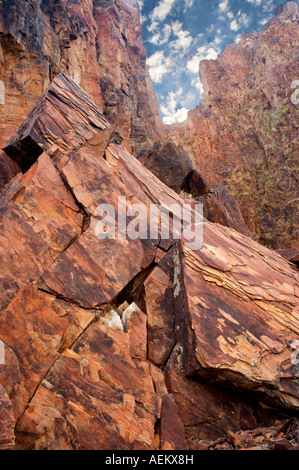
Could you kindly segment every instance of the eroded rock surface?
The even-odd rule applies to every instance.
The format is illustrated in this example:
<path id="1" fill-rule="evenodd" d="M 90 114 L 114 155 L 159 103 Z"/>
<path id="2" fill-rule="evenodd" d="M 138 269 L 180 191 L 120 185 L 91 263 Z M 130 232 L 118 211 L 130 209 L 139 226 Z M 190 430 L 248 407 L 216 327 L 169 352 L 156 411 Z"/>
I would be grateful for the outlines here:
<path id="1" fill-rule="evenodd" d="M 0 102 L 0 148 L 4 145 L 28 115 L 57 74 L 66 73 L 88 93 L 99 108 L 122 134 L 125 140 L 125 145 L 136 153 L 160 139 L 163 134 L 162 122 L 159 115 L 158 103 L 146 65 L 146 57 L 142 40 L 142 31 L 137 0 L 100 0 L 79 0 L 71 3 L 61 0 L 2 0 L 0 7 L 0 67 L 1 85 L 4 91 L 4 103 Z"/>
<path id="2" fill-rule="evenodd" d="M 75 142 L 69 127 L 61 128 L 59 133 L 45 133 L 46 128 L 51 130 L 52 116 L 42 112 L 49 90 L 10 142 L 14 148 L 19 148 L 26 128 L 40 150 L 33 163 L 31 149 L 23 145 L 21 163 L 30 166 L 25 174 L 17 174 L 5 188 L 0 199 L 1 235 L 0 239 L 1 291 L 0 338 L 5 349 L 5 363 L 0 365 L 1 423 L 0 446 L 18 449 L 73 449 L 172 450 L 197 449 L 217 445 L 214 441 L 243 443 L 243 431 L 252 432 L 261 425 L 266 429 L 283 425 L 286 413 L 290 415 L 291 431 L 279 436 L 291 443 L 299 407 L 298 366 L 293 362 L 294 345 L 299 333 L 298 274 L 282 257 L 232 229 L 203 220 L 204 235 L 202 248 L 192 252 L 185 240 L 177 240 L 173 229 L 165 241 L 162 236 L 163 223 L 155 236 L 143 240 L 100 238 L 98 230 L 102 215 L 98 211 L 99 204 L 110 204 L 118 216 L 120 196 L 126 208 L 135 203 L 143 204 L 149 216 L 151 203 L 168 208 L 173 218 L 178 217 L 186 201 L 152 174 L 127 149 L 110 138 L 105 125 L 89 135 L 86 125 L 76 127 Z M 82 91 L 67 76 L 57 78 L 70 84 L 56 104 L 58 116 L 68 116 Z M 88 117 L 90 108 L 100 122 L 107 122 L 93 102 L 85 98 L 80 114 Z M 191 223 L 196 219 L 189 199 Z"/>
<path id="3" fill-rule="evenodd" d="M 299 8 L 297 2 L 288 2 L 276 10 L 276 15 L 260 31 L 242 35 L 239 43 L 227 46 L 223 54 L 215 60 L 205 60 L 200 63 L 200 77 L 204 90 L 203 100 L 200 105 L 190 112 L 187 119 L 184 123 L 166 126 L 167 139 L 183 147 L 192 159 L 196 167 L 214 189 L 219 184 L 225 185 L 232 193 L 240 207 L 246 223 L 251 232 L 255 234 L 260 242 L 276 249 L 283 248 L 298 248 L 298 107 L 290 98 L 296 89 L 292 85 L 298 78 L 298 49 L 299 41 L 298 30 Z"/>

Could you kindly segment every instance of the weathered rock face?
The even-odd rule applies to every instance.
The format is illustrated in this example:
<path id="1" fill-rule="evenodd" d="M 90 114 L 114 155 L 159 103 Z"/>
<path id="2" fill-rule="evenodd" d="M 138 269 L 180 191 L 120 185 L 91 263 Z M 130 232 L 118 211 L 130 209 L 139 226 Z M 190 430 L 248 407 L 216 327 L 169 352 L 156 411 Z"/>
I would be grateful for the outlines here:
<path id="1" fill-rule="evenodd" d="M 15 160 L 22 169 L 24 171 L 28 170 L 31 166 L 43 152 L 48 150 L 51 154 L 56 151 L 65 151 L 78 148 L 90 140 L 93 142 L 96 135 L 100 130 L 108 130 L 111 126 L 90 99 L 77 84 L 66 75 L 61 73 L 54 81 L 48 89 L 43 98 L 24 122 L 18 132 L 8 141 L 4 147 L 5 153 Z M 106 138 L 103 148 L 103 152 L 110 138 L 109 131 L 104 134 Z"/>
<path id="2" fill-rule="evenodd" d="M 100 71 L 100 82 L 104 105 L 104 113 L 110 122 L 115 125 L 125 139 L 126 147 L 132 150 L 134 154 L 139 154 L 141 150 L 148 148 L 154 142 L 160 140 L 163 136 L 164 130 L 160 116 L 157 98 L 146 65 L 146 56 L 142 40 L 142 28 L 140 22 L 138 0 L 94 0 L 94 18 L 98 28 L 97 32 L 98 56 Z"/>
<path id="3" fill-rule="evenodd" d="M 150 150 L 140 157 L 140 162 L 165 184 L 175 191 L 179 193 L 182 189 L 185 178 L 193 171 L 193 165 L 191 160 L 187 153 L 180 147 L 170 142 L 166 143 L 157 142 Z"/>
<path id="4" fill-rule="evenodd" d="M 170 209 L 171 217 L 178 217 L 185 200 L 159 180 L 122 146 L 107 138 L 107 125 L 95 126 L 97 132 L 87 140 L 89 126 L 79 125 L 73 133 L 67 125 L 53 134 L 53 115 L 43 111 L 51 104 L 48 91 L 25 123 L 11 139 L 8 149 L 20 149 L 20 165 L 28 171 L 14 177 L 2 193 L 0 203 L 0 341 L 5 350 L 5 363 L 0 365 L 0 448 L 29 449 L 78 449 L 179 450 L 217 447 L 218 438 L 225 448 L 242 446 L 245 431 L 253 435 L 257 426 L 265 447 L 294 447 L 296 420 L 299 407 L 298 367 L 293 360 L 295 343 L 299 334 L 298 273 L 282 257 L 232 229 L 203 220 L 204 237 L 203 248 L 191 251 L 186 239 L 177 240 L 173 231 L 164 241 L 161 227 L 145 240 L 124 237 L 123 223 L 118 225 L 121 236 L 115 239 L 99 237 L 103 214 L 98 212 L 98 204 L 110 204 L 118 217 L 124 207 L 142 203 L 148 216 L 151 203 L 166 208 L 176 202 L 177 209 Z M 56 103 L 59 122 L 68 123 L 76 102 L 83 92 L 69 77 L 63 75 L 55 78 L 52 90 L 60 83 L 62 92 Z M 85 98 L 81 104 L 80 115 L 97 116 L 101 123 L 107 122 L 91 101 Z M 24 133 L 31 136 L 36 151 L 33 162 L 32 146 L 23 145 Z M 196 222 L 190 199 L 191 222 Z M 126 222 L 135 223 L 132 214 Z"/>
<path id="5" fill-rule="evenodd" d="M 213 188 L 222 183 L 230 190 L 239 204 L 246 223 L 251 231 L 263 243 L 275 248 L 295 248 L 298 243 L 298 147 L 298 105 L 291 103 L 292 84 L 298 77 L 298 60 L 297 55 L 299 42 L 298 31 L 299 7 L 294 1 L 276 10 L 276 18 L 271 19 L 261 31 L 243 35 L 238 44 L 230 45 L 217 60 L 203 61 L 200 66 L 200 78 L 204 87 L 204 99 L 196 109 L 190 111 L 186 122 L 167 127 L 167 139 L 172 140 L 186 150 L 199 170 Z"/>
<path id="6" fill-rule="evenodd" d="M 125 140 L 125 145 L 137 153 L 145 146 L 150 144 L 160 138 L 162 126 L 159 114 L 157 99 L 147 70 L 142 40 L 142 34 L 137 1 L 113 0 L 100 1 L 80 0 L 69 2 L 62 0 L 2 0 L 0 6 L 0 86 L 4 96 L 0 101 L 0 148 L 4 145 L 28 115 L 55 76 L 62 72 L 67 72 L 92 98 L 101 111 L 105 111 L 112 124 L 117 125 Z M 0 164 L 9 171 L 10 165 L 0 157 Z"/>
<path id="7" fill-rule="evenodd" d="M 189 156 L 182 147 L 178 146 L 171 142 L 162 143 L 157 141 L 148 151 L 143 151 L 138 160 L 165 184 L 176 192 L 182 197 L 193 198 L 203 205 L 203 211 L 204 215 L 209 221 L 234 228 L 244 234 L 250 236 L 250 232 L 245 223 L 240 210 L 233 197 L 225 187 L 219 185 L 214 191 L 203 176 L 194 166 Z"/>
<path id="8" fill-rule="evenodd" d="M 284 258 L 293 263 L 299 268 L 299 251 L 298 249 L 296 250 L 278 250 L 277 252 Z"/>

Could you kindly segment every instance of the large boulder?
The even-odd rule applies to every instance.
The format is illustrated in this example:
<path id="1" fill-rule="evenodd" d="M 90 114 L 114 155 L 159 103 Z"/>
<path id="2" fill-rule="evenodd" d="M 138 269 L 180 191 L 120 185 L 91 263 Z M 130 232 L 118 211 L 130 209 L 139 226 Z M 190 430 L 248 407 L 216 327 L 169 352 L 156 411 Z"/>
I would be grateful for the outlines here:
<path id="1" fill-rule="evenodd" d="M 182 190 L 184 180 L 194 167 L 190 158 L 183 148 L 170 142 L 165 143 L 157 142 L 146 154 L 141 156 L 140 159 L 141 163 L 165 184 L 178 193 Z"/>

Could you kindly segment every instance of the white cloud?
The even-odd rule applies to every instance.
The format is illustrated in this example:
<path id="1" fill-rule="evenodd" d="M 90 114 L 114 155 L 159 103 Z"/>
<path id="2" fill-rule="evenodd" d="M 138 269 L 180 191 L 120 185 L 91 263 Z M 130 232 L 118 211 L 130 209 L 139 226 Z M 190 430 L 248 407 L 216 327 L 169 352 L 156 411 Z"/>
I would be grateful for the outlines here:
<path id="1" fill-rule="evenodd" d="M 247 2 L 255 5 L 259 5 L 258 6 L 262 4 L 263 0 L 246 0 Z"/>
<path id="2" fill-rule="evenodd" d="M 166 104 L 161 107 L 161 111 L 164 116 L 163 119 L 164 124 L 168 124 L 168 125 L 172 124 L 176 122 L 182 122 L 186 120 L 188 113 L 188 109 L 183 106 L 180 106 L 179 102 L 181 98 L 183 90 L 184 89 L 180 88 L 175 92 L 171 91 L 168 95 L 166 99 Z"/>
<path id="3" fill-rule="evenodd" d="M 147 21 L 147 16 L 146 16 L 142 14 L 142 10 L 144 6 L 144 0 L 138 0 L 139 8 L 139 14 L 141 23 L 145 23 L 143 22 Z"/>
<path id="4" fill-rule="evenodd" d="M 208 27 L 207 28 L 207 32 L 210 33 L 214 31 L 215 27 L 215 26 L 216 25 L 212 24 Z"/>
<path id="5" fill-rule="evenodd" d="M 195 1 L 196 0 L 184 0 L 185 3 L 184 12 L 188 11 L 187 10 L 187 9 L 192 7 Z"/>
<path id="6" fill-rule="evenodd" d="M 219 7 L 220 12 L 224 12 L 227 11 L 228 7 L 229 0 L 224 0 L 220 2 Z"/>
<path id="7" fill-rule="evenodd" d="M 263 26 L 268 22 L 271 17 L 268 17 L 264 19 L 259 21 L 259 25 Z"/>
<path id="8" fill-rule="evenodd" d="M 160 0 L 159 4 L 156 6 L 150 15 L 151 20 L 153 21 L 157 20 L 162 22 L 163 21 L 164 21 L 167 16 L 170 12 L 176 0 Z"/>
<path id="9" fill-rule="evenodd" d="M 200 92 L 201 96 L 203 95 L 204 91 L 202 83 L 199 78 L 193 78 L 191 82 L 191 85 L 195 87 Z"/>
<path id="10" fill-rule="evenodd" d="M 222 40 L 220 36 L 216 36 L 213 42 L 206 44 L 202 46 L 198 47 L 197 52 L 193 56 L 187 63 L 187 69 L 193 74 L 198 75 L 199 71 L 199 63 L 203 60 L 215 60 L 219 54 L 220 54 L 221 50 L 219 46 L 221 44 Z"/>
<path id="11" fill-rule="evenodd" d="M 181 50 L 185 53 L 190 46 L 193 40 L 189 32 L 182 29 L 182 25 L 183 24 L 178 21 L 176 21 L 172 23 L 172 30 L 173 34 L 178 38 L 170 43 L 170 47 L 177 51 Z"/>
<path id="12" fill-rule="evenodd" d="M 172 61 L 169 57 L 165 57 L 164 55 L 164 51 L 157 51 L 157 52 L 150 56 L 147 60 L 147 67 L 148 65 L 150 75 L 154 83 L 161 83 L 162 81 L 163 76 L 169 72 L 171 70 L 172 66 Z"/>
<path id="13" fill-rule="evenodd" d="M 246 27 L 249 25 L 250 19 L 246 14 L 241 12 L 241 10 L 240 10 L 237 15 L 237 16 L 230 24 L 230 29 L 237 32 L 241 27 Z"/>
<path id="14" fill-rule="evenodd" d="M 170 25 L 166 24 L 165 24 L 163 28 L 160 26 L 158 22 L 153 22 L 148 28 L 149 31 L 154 33 L 152 37 L 149 38 L 149 42 L 150 42 L 156 45 L 161 45 L 166 43 L 169 39 L 172 29 Z"/>
<path id="15" fill-rule="evenodd" d="M 230 29 L 233 31 L 238 31 L 240 29 L 240 25 L 238 23 L 236 19 L 235 19 L 231 22 L 230 27 Z"/>

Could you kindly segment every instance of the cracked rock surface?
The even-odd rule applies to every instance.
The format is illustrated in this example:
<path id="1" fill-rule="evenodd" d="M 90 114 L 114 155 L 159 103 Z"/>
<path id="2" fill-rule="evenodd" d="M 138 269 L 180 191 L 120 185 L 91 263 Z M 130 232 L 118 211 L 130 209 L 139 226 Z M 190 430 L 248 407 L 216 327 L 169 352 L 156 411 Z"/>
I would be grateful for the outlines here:
<path id="1" fill-rule="evenodd" d="M 210 448 L 273 447 L 296 447 L 299 404 L 298 366 L 292 363 L 292 345 L 299 333 L 298 274 L 290 264 L 279 255 L 233 229 L 204 221 L 204 237 L 202 249 L 189 251 L 185 240 L 177 241 L 172 230 L 168 240 L 163 239 L 160 226 L 156 238 L 145 240 L 100 240 L 95 234 L 100 217 L 96 209 L 99 204 L 111 204 L 117 214 L 119 196 L 128 204 L 143 203 L 148 214 L 151 204 L 182 207 L 186 201 L 159 180 L 121 145 L 111 141 L 105 118 L 88 97 L 81 104 L 81 115 L 88 116 L 91 108 L 102 128 L 90 118 L 79 125 L 77 120 L 75 133 L 67 126 L 54 132 L 51 124 L 56 117 L 42 112 L 52 90 L 56 89 L 60 97 L 52 111 L 65 123 L 78 97 L 87 95 L 67 76 L 63 74 L 56 78 L 26 122 L 11 138 L 8 148 L 23 169 L 6 187 L 0 197 L 0 340 L 5 344 L 5 364 L 0 365 L 0 448 L 27 449 L 153 449 L 176 450 Z M 30 146 L 23 145 L 24 131 L 34 143 L 35 155 Z"/>

